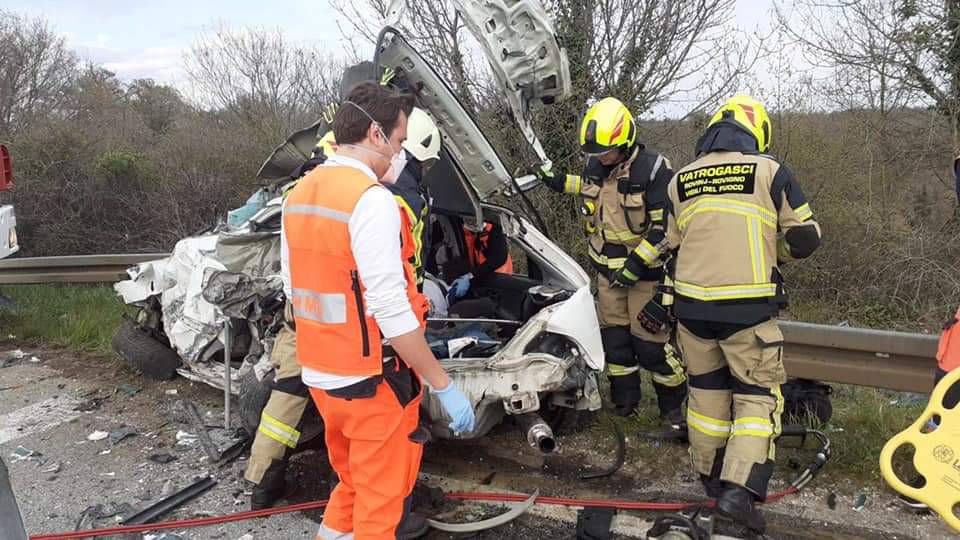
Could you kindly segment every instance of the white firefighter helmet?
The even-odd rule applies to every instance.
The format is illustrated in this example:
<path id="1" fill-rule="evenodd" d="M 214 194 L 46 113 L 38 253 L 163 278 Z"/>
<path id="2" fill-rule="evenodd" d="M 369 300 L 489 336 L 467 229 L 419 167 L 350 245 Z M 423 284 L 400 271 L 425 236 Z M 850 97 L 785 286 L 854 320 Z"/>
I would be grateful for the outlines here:
<path id="1" fill-rule="evenodd" d="M 414 158 L 421 162 L 433 159 L 438 159 L 441 145 L 441 138 L 438 128 L 428 113 L 421 109 L 415 107 L 409 116 L 407 130 L 407 138 L 403 144 L 403 148 Z"/>

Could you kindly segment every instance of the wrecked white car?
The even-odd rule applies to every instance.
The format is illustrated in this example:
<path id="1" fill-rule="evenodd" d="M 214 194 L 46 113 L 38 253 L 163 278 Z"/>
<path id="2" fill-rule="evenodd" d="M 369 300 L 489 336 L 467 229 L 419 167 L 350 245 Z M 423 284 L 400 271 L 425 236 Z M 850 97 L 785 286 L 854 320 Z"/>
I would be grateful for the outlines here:
<path id="1" fill-rule="evenodd" d="M 429 247 L 428 277 L 442 288 L 457 276 L 456 262 L 463 259 L 463 226 L 479 229 L 484 222 L 500 224 L 509 240 L 516 273 L 494 275 L 471 288 L 471 295 L 488 300 L 489 311 L 469 318 L 434 310 L 428 319 L 428 339 L 449 374 L 475 406 L 476 429 L 456 438 L 481 438 L 508 415 L 515 417 L 531 443 L 546 453 L 554 449 L 553 429 L 573 429 L 601 405 L 598 376 L 604 367 L 604 355 L 588 276 L 581 267 L 522 214 L 490 202 L 495 195 L 522 196 L 523 182 L 511 176 L 499 156 L 443 80 L 397 31 L 387 30 L 380 37 L 377 62 L 416 91 L 418 106 L 430 112 L 443 136 L 442 158 L 424 178 L 432 198 L 431 226 L 445 230 L 442 241 Z M 255 428 L 269 389 L 270 352 L 283 304 L 279 267 L 280 191 L 329 127 L 323 120 L 293 135 L 270 156 L 257 177 L 271 186 L 260 190 L 245 207 L 213 231 L 180 241 L 169 258 L 132 267 L 128 279 L 114 286 L 127 303 L 141 307 L 137 320 L 126 322 L 115 338 L 116 350 L 147 375 L 162 378 L 180 375 L 220 388 L 225 387 L 224 342 L 230 343 L 232 390 L 238 392 L 245 426 Z M 498 13 L 496 29 L 503 44 L 519 47 L 511 54 L 491 58 L 499 81 L 517 107 L 528 107 L 534 96 L 546 102 L 564 98 L 569 88 L 566 59 L 538 3 L 530 2 L 529 10 Z M 426 395 L 422 407 L 436 437 L 453 438 L 439 403 Z M 522 17 L 525 34 L 516 33 L 509 17 Z M 522 54 L 538 63 L 536 70 L 523 68 Z M 478 32 L 492 27 L 486 20 L 472 21 Z M 530 141 L 540 147 L 528 125 L 522 126 Z"/>

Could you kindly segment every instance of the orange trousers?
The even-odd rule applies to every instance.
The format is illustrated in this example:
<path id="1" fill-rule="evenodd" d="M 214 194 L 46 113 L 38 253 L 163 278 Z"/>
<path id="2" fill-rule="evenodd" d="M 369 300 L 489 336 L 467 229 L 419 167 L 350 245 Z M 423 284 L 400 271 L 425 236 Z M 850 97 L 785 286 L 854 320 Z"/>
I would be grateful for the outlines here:
<path id="1" fill-rule="evenodd" d="M 341 480 L 331 494 L 323 519 L 323 527 L 343 533 L 353 532 L 356 540 L 395 539 L 397 527 L 403 516 L 405 498 L 411 494 L 417 479 L 424 445 L 409 440 L 418 427 L 422 391 L 403 408 L 394 392 L 386 382 L 381 382 L 377 387 L 375 396 L 370 398 L 344 399 L 331 396 L 322 390 L 310 388 L 311 395 L 325 423 L 325 440 L 331 465 Z"/>

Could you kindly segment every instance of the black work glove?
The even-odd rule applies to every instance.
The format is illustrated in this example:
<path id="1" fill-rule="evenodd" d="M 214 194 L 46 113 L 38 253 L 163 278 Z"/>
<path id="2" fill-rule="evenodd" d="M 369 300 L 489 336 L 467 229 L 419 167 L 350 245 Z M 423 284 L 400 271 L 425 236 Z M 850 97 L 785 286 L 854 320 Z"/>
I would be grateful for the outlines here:
<path id="1" fill-rule="evenodd" d="M 662 305 L 655 299 L 648 302 L 637 316 L 638 321 L 645 330 L 653 334 L 661 333 L 671 322 L 671 315 L 668 309 Z"/>
<path id="2" fill-rule="evenodd" d="M 612 288 L 630 288 L 634 286 L 640 278 L 631 272 L 625 267 L 624 267 L 613 273 L 613 275 L 608 280 Z"/>
<path id="3" fill-rule="evenodd" d="M 565 177 L 556 175 L 553 171 L 552 167 L 541 164 L 536 169 L 536 174 L 539 180 L 552 190 L 559 193 L 563 193 L 565 185 Z"/>

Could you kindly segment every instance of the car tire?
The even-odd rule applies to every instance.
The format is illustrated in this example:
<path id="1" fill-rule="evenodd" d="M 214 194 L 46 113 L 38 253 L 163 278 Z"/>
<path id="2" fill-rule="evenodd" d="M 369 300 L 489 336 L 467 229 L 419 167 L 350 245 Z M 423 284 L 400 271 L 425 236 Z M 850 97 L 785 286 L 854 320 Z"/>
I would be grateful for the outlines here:
<path id="1" fill-rule="evenodd" d="M 261 415 L 270 398 L 272 391 L 270 382 L 273 377 L 273 372 L 268 373 L 263 380 L 257 379 L 253 369 L 249 369 L 241 376 L 240 385 L 239 406 L 241 425 L 250 437 L 255 437 L 261 420 Z M 310 449 L 315 450 L 321 450 L 325 448 L 323 435 L 323 423 L 311 399 L 304 413 L 305 417 L 300 427 L 301 433 L 297 451 Z"/>
<path id="2" fill-rule="evenodd" d="M 157 340 L 147 330 L 141 329 L 134 321 L 126 319 L 122 322 L 114 334 L 112 341 L 112 348 L 117 354 L 147 377 L 152 379 L 164 381 L 173 379 L 182 362 L 180 357 L 174 350 Z"/>
<path id="3" fill-rule="evenodd" d="M 567 435 L 584 431 L 588 429 L 597 420 L 599 411 L 579 410 L 573 408 L 557 406 L 547 401 L 542 403 L 539 413 L 544 420 L 551 428 L 555 435 Z"/>
<path id="4" fill-rule="evenodd" d="M 273 375 L 272 371 L 262 380 L 258 380 L 252 368 L 246 371 L 241 377 L 240 383 L 239 404 L 240 417 L 242 427 L 251 437 L 255 436 L 260 422 L 262 410 L 269 400 L 272 391 L 269 382 Z"/>

